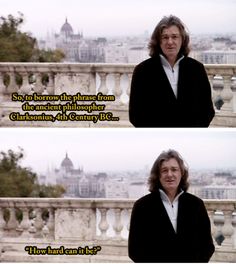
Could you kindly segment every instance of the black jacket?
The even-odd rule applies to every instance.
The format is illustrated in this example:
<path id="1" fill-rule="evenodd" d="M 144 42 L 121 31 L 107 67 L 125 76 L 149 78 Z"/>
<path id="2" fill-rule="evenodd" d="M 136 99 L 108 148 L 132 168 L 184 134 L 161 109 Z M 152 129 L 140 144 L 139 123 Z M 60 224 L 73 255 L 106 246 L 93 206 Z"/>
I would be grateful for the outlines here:
<path id="1" fill-rule="evenodd" d="M 211 235 L 210 222 L 203 201 L 195 196 L 185 192 L 179 198 L 179 205 L 177 221 L 177 232 L 175 232 L 164 206 L 161 200 L 159 192 L 151 193 L 141 198 L 135 202 L 132 212 L 131 217 L 128 245 L 128 249 L 129 257 L 135 262 L 208 262 L 214 251 L 214 246 Z"/>
<path id="2" fill-rule="evenodd" d="M 129 114 L 130 122 L 136 127 L 208 127 L 215 113 L 211 97 L 211 87 L 205 70 L 203 64 L 189 57 L 185 57 L 180 61 L 179 68 L 178 91 L 177 99 L 174 94 L 168 79 L 161 63 L 160 57 L 158 56 L 144 61 L 135 67 L 133 74 L 131 85 L 129 108 Z"/>

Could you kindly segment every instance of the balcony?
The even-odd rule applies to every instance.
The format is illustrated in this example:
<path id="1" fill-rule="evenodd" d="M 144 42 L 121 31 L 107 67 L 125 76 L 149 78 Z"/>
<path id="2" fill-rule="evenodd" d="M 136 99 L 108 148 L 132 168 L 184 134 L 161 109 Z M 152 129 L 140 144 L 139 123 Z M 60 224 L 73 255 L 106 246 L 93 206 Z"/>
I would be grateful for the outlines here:
<path id="1" fill-rule="evenodd" d="M 101 199 L 95 199 L 41 198 L 0 198 L 0 261 L 3 262 L 107 262 L 131 262 L 127 255 L 127 241 L 129 226 L 129 220 L 134 200 L 125 199 L 121 200 Z M 236 201 L 228 200 L 206 200 L 205 203 L 212 225 L 212 236 L 219 239 L 217 244 L 214 238 L 216 249 L 211 261 L 216 262 L 235 262 L 236 258 Z M 225 237 L 222 243 L 221 237 Z"/>
<path id="2" fill-rule="evenodd" d="M 48 127 L 52 126 L 61 127 L 132 127 L 128 119 L 128 105 L 132 73 L 135 65 L 131 64 L 88 64 L 72 63 L 68 64 L 62 63 L 0 63 L 0 126 L 41 126 Z M 100 112 L 108 113 L 107 118 L 96 120 L 91 119 L 81 122 L 77 122 L 74 120 L 58 120 L 54 121 L 48 120 L 43 122 L 39 121 L 11 121 L 9 118 L 10 113 L 14 112 L 23 115 L 27 112 L 32 115 L 38 115 L 45 113 L 48 115 L 53 115 L 57 112 L 47 110 L 47 112 L 40 111 L 36 111 L 29 108 L 22 109 L 23 102 L 21 100 L 15 101 L 12 100 L 12 93 L 16 93 L 22 95 L 31 95 L 35 93 L 39 95 L 60 95 L 64 93 L 68 95 L 75 95 L 79 93 L 82 95 L 96 95 L 100 92 L 106 100 L 94 103 L 104 104 L 103 110 L 92 110 L 92 112 L 76 110 L 77 114 L 95 115 L 99 116 Z M 236 127 L 236 65 L 205 65 L 206 69 L 212 88 L 213 101 L 218 101 L 218 106 L 216 110 L 216 114 L 211 124 L 212 127 Z M 38 104 L 41 102 L 32 102 L 29 97 L 28 103 L 32 105 Z M 54 98 L 50 103 L 58 104 L 58 100 Z M 88 104 L 88 102 L 83 101 L 79 101 L 79 105 Z M 115 100 L 108 99 L 115 97 Z M 220 108 L 223 101 L 224 105 Z M 66 110 L 71 112 L 73 110 Z"/>

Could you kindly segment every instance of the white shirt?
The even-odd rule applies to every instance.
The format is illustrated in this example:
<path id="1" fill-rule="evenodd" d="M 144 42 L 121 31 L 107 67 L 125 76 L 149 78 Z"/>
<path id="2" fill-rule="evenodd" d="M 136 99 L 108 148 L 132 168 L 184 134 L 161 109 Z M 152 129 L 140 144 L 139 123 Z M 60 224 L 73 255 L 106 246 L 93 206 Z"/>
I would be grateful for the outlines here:
<path id="1" fill-rule="evenodd" d="M 179 74 L 179 65 L 180 61 L 185 57 L 183 56 L 178 59 L 173 67 L 169 64 L 168 60 L 162 55 L 160 55 L 162 65 L 170 83 L 174 93 L 177 99 L 177 89 Z"/>
<path id="2" fill-rule="evenodd" d="M 182 191 L 177 195 L 172 203 L 171 202 L 166 194 L 163 190 L 159 189 L 161 199 L 166 210 L 173 227 L 176 233 L 177 231 L 177 222 L 178 210 L 179 198 L 183 191 Z"/>

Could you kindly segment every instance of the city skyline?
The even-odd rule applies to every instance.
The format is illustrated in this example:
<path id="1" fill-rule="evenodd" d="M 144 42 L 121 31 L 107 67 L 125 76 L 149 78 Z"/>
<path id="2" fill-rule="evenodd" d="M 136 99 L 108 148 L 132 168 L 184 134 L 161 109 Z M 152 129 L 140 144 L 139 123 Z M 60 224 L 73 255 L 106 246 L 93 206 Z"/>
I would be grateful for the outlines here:
<path id="1" fill-rule="evenodd" d="M 236 129 L 195 129 L 191 130 L 185 129 L 110 129 L 94 129 L 38 128 L 2 128 L 0 133 L 1 139 L 0 151 L 6 151 L 10 149 L 17 151 L 19 146 L 24 149 L 25 157 L 22 163 L 23 166 L 31 167 L 34 171 L 42 173 L 46 172 L 48 168 L 58 168 L 67 153 L 76 168 L 83 167 L 85 172 L 98 172 L 117 171 L 140 170 L 147 166 L 150 168 L 159 154 L 164 150 L 173 149 L 177 150 L 183 157 L 190 169 L 219 169 L 236 168 L 236 164 L 235 160 L 236 154 Z"/>
<path id="2" fill-rule="evenodd" d="M 10 14 L 17 16 L 17 12 L 24 13 L 25 21 L 22 30 L 31 32 L 35 37 L 44 37 L 50 32 L 59 33 L 60 29 L 66 18 L 73 28 L 75 33 L 83 32 L 85 36 L 109 36 L 140 35 L 147 31 L 151 34 L 159 20 L 164 16 L 172 14 L 180 17 L 192 34 L 221 33 L 235 33 L 236 15 L 235 17 L 236 1 L 230 0 L 203 0 L 193 1 L 181 0 L 177 1 L 171 0 L 165 2 L 156 0 L 121 0 L 117 1 L 102 0 L 98 1 L 94 0 L 52 0 L 48 1 L 44 0 L 39 1 L 17 0 L 0 0 L 1 7 L 0 16 L 6 16 Z"/>

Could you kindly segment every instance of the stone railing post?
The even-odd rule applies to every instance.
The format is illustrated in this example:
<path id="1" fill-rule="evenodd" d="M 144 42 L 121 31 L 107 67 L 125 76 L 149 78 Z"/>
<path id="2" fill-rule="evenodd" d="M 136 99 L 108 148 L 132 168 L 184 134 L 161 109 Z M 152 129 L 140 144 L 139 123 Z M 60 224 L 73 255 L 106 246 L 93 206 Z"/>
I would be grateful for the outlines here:
<path id="1" fill-rule="evenodd" d="M 2 96 L 3 98 L 4 93 L 5 95 L 6 89 L 6 88 L 4 84 L 4 78 L 2 73 L 0 71 L 0 101 Z"/>
<path id="2" fill-rule="evenodd" d="M 4 236 L 4 229 L 6 222 L 5 224 L 3 210 L 5 209 L 1 208 L 0 209 L 0 260 L 1 262 L 2 247 L 2 239 Z"/>
<path id="3" fill-rule="evenodd" d="M 219 94 L 214 90 L 214 75 L 210 74 L 209 73 L 208 77 L 211 87 L 212 94 L 212 98 L 213 104 L 215 100 Z M 215 108 L 215 105 L 214 106 Z"/>
<path id="4" fill-rule="evenodd" d="M 130 221 L 132 210 L 133 209 L 129 209 L 127 210 L 128 216 L 128 220 L 129 218 L 127 225 L 127 229 L 129 232 L 130 228 Z"/>
<path id="5" fill-rule="evenodd" d="M 46 87 L 46 90 L 49 95 L 53 95 L 55 90 L 54 83 L 54 77 L 53 73 L 50 72 L 48 75 L 48 83 Z"/>
<path id="6" fill-rule="evenodd" d="M 116 98 L 116 103 L 119 104 L 120 104 L 121 100 L 120 99 L 121 94 L 122 96 L 121 81 L 121 74 L 119 73 L 115 73 L 114 76 L 115 80 L 114 93 L 114 94 Z"/>
<path id="7" fill-rule="evenodd" d="M 236 77 L 234 77 L 232 81 L 231 89 L 233 94 L 233 100 L 232 98 L 233 104 L 233 112 L 236 113 Z"/>
<path id="8" fill-rule="evenodd" d="M 232 76 L 228 75 L 226 75 L 223 77 L 224 83 L 224 88 L 221 94 L 222 98 L 224 102 L 224 103 L 221 109 L 222 111 L 230 113 L 231 112 L 232 114 L 233 110 L 232 101 L 233 95 L 231 89 L 231 80 Z"/>
<path id="9" fill-rule="evenodd" d="M 42 94 L 44 91 L 44 87 L 42 83 L 42 74 L 38 72 L 33 75 L 35 75 L 36 81 L 33 88 L 34 92 L 36 92 L 38 94 Z"/>
<path id="10" fill-rule="evenodd" d="M 214 220 L 215 211 L 213 210 L 208 210 L 209 217 L 210 219 L 211 229 L 211 233 L 213 238 L 215 237 L 216 233 L 216 229 L 215 225 Z M 214 238 L 213 240 L 214 244 L 216 244 L 216 242 Z"/>
<path id="11" fill-rule="evenodd" d="M 216 228 L 215 227 L 214 239 L 217 244 L 221 242 L 222 243 L 219 239 L 221 239 L 223 236 L 222 232 L 222 228 L 224 224 L 224 220 L 222 212 L 216 211 L 213 218 L 213 222 Z M 218 237 L 218 241 L 217 242 L 216 240 L 217 236 Z"/>
<path id="12" fill-rule="evenodd" d="M 29 229 L 31 225 L 29 218 L 29 212 L 27 207 L 23 207 L 25 208 L 20 208 L 20 209 L 22 212 L 23 218 L 20 224 L 20 229 L 22 229 L 22 233 L 21 236 L 24 237 L 29 237 L 30 233 L 29 235 Z"/>
<path id="13" fill-rule="evenodd" d="M 4 218 L 4 213 L 3 212 L 4 208 L 0 208 L 0 236 L 1 238 L 4 232 L 4 229 L 6 225 Z"/>
<path id="14" fill-rule="evenodd" d="M 90 79 L 89 86 L 89 93 L 92 94 L 96 94 L 96 73 L 93 69 L 93 68 L 92 66 L 91 72 L 89 76 L 89 81 Z"/>
<path id="15" fill-rule="evenodd" d="M 14 232 L 18 226 L 19 223 L 18 222 L 16 218 L 16 216 L 15 212 L 16 212 L 14 207 L 11 207 L 7 210 L 9 210 L 9 219 L 6 225 L 6 230 L 10 231 L 8 232 L 12 232 L 13 231 Z"/>
<path id="16" fill-rule="evenodd" d="M 234 236 L 234 242 L 233 247 L 236 251 L 236 210 L 233 214 L 232 219 L 232 224 L 234 231 L 233 238 Z"/>
<path id="17" fill-rule="evenodd" d="M 54 230 L 55 226 L 54 227 L 55 219 L 55 213 L 53 208 L 50 208 L 49 211 L 49 217 L 47 222 L 47 226 L 49 230 L 50 233 L 53 234 L 54 234 Z"/>
<path id="18" fill-rule="evenodd" d="M 216 100 L 220 100 L 218 99 L 223 97 L 222 96 L 221 94 L 223 90 L 223 80 L 218 76 L 211 76 L 212 78 L 212 84 L 213 96 L 214 104 Z M 218 107 L 215 104 L 216 108 Z"/>
<path id="19" fill-rule="evenodd" d="M 130 90 L 131 86 L 132 76 L 133 74 L 132 73 L 128 73 L 128 84 L 126 92 L 129 97 L 130 95 Z"/>
<path id="20" fill-rule="evenodd" d="M 28 73 L 26 72 L 22 72 L 22 83 L 21 90 L 20 88 L 21 93 L 25 94 L 29 94 L 31 91 L 31 85 L 29 83 Z"/>
<path id="21" fill-rule="evenodd" d="M 15 72 L 9 72 L 9 77 L 10 77 L 9 81 L 9 85 L 7 87 L 7 91 L 6 89 L 7 94 L 12 94 L 10 93 L 18 92 L 18 86 L 16 82 L 16 78 L 15 80 L 16 77 Z"/>
<path id="22" fill-rule="evenodd" d="M 113 227 L 114 231 L 115 229 L 115 235 L 116 233 L 115 239 L 122 239 L 121 234 L 122 228 L 123 230 L 123 225 L 121 221 L 121 211 L 123 211 L 119 208 L 115 208 L 117 209 L 114 209 L 115 217 L 115 221 Z"/>
<path id="23" fill-rule="evenodd" d="M 229 248 L 232 249 L 234 243 L 233 242 L 233 234 L 234 232 L 232 224 L 232 214 L 233 212 L 234 211 L 225 209 L 224 212 L 224 220 L 225 218 L 224 224 L 222 228 L 222 232 L 225 238 L 222 244 L 225 248 Z"/>
<path id="24" fill-rule="evenodd" d="M 108 209 L 106 208 L 99 208 L 100 214 L 101 214 L 101 218 L 100 222 L 98 226 L 100 231 L 101 231 L 101 237 L 102 239 L 106 239 L 107 237 L 107 235 L 106 234 L 109 227 L 109 225 L 107 221 L 107 213 Z"/>
<path id="25" fill-rule="evenodd" d="M 37 208 L 34 209 L 35 211 L 36 216 L 34 222 L 34 227 L 35 227 L 37 231 L 36 235 L 37 233 L 40 237 L 42 235 L 41 232 L 44 225 L 42 217 L 42 208 L 37 207 Z"/>
<path id="26" fill-rule="evenodd" d="M 44 225 L 42 229 L 42 233 L 44 238 L 47 238 L 48 237 L 50 232 L 48 226 L 47 227 L 47 223 L 48 222 L 44 221 Z"/>
<path id="27" fill-rule="evenodd" d="M 100 83 L 101 81 L 99 88 L 98 87 L 98 92 L 100 92 L 105 95 L 108 93 L 108 89 L 106 85 L 106 81 L 107 73 L 102 72 L 98 72 L 98 73 L 100 77 Z"/>

